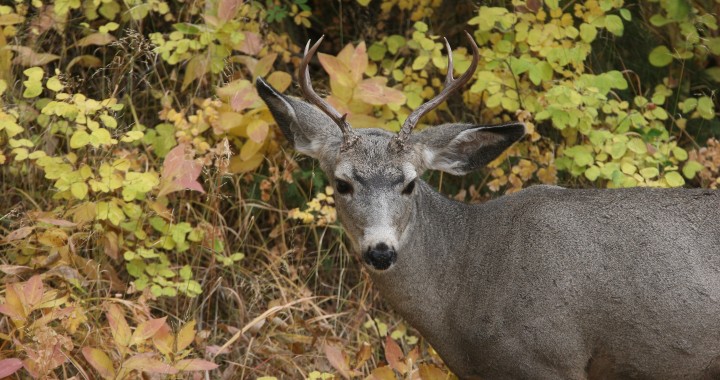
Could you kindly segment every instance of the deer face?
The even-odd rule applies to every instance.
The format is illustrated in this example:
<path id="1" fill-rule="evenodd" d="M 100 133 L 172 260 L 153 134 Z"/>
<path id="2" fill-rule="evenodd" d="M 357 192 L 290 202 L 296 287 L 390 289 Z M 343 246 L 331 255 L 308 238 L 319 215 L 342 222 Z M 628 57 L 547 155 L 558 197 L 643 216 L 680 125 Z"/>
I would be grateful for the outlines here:
<path id="1" fill-rule="evenodd" d="M 415 187 L 422 170 L 418 166 L 419 161 L 413 151 L 394 153 L 387 147 L 393 135 L 380 129 L 362 130 L 356 144 L 343 154 L 339 155 L 333 167 L 327 171 L 334 182 L 336 207 L 341 220 L 356 244 L 362 255 L 362 261 L 371 268 L 378 270 L 386 270 L 396 261 L 397 255 L 401 250 L 405 231 L 414 214 L 415 200 Z"/>
<path id="2" fill-rule="evenodd" d="M 441 103 L 448 95 L 470 79 L 478 61 L 477 47 L 468 34 L 474 53 L 473 63 L 466 73 L 456 80 L 452 76 L 452 60 L 450 59 L 446 88 L 435 98 L 420 107 L 411 114 L 397 135 L 381 129 L 352 129 L 338 113 L 312 90 L 308 75 L 307 64 L 318 46 L 318 41 L 306 54 L 300 69 L 301 74 L 300 83 L 305 96 L 312 104 L 282 95 L 259 77 L 256 83 L 258 92 L 268 106 L 286 138 L 294 144 L 296 150 L 319 160 L 321 168 L 330 178 L 336 192 L 335 200 L 338 213 L 361 256 L 363 262 L 374 271 L 388 271 L 405 253 L 402 248 L 411 237 L 408 232 L 413 223 L 417 208 L 422 206 L 418 183 L 420 175 L 427 169 L 441 170 L 452 174 L 461 175 L 483 166 L 525 134 L 524 124 L 516 123 L 500 126 L 481 126 L 469 124 L 449 124 L 427 129 L 415 134 L 410 133 L 420 117 Z"/>

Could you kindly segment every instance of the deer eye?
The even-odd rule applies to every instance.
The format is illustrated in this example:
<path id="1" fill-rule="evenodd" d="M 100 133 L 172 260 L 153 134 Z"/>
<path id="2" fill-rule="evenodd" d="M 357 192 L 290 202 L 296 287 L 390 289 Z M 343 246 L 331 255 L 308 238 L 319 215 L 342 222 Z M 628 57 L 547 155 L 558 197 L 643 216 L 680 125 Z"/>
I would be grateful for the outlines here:
<path id="1" fill-rule="evenodd" d="M 352 185 L 344 180 L 336 179 L 336 189 L 339 194 L 343 194 L 344 195 L 352 193 L 353 189 Z"/>
<path id="2" fill-rule="evenodd" d="M 409 182 L 402 191 L 402 194 L 407 195 L 411 194 L 413 192 L 415 185 L 415 180 L 414 180 L 410 182 Z"/>

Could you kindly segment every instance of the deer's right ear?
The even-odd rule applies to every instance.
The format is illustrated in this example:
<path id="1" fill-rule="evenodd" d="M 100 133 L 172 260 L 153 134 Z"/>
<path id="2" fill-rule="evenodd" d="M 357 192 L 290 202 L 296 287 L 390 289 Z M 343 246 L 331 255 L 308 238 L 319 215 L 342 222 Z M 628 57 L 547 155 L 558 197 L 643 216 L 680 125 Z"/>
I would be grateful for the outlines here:
<path id="1" fill-rule="evenodd" d="M 258 93 L 267 105 L 280 128 L 285 136 L 293 145 L 297 151 L 317 159 L 324 155 L 338 152 L 342 142 L 342 136 L 341 132 L 330 118 L 316 107 L 301 100 L 283 95 L 258 76 L 256 86 Z"/>

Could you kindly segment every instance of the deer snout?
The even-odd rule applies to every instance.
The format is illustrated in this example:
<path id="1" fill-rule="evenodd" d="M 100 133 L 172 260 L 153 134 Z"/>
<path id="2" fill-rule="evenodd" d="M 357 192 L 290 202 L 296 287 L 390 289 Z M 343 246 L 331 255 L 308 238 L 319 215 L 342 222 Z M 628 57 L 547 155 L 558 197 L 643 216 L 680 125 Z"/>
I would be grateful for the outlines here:
<path id="1" fill-rule="evenodd" d="M 374 248 L 372 247 L 368 247 L 363 256 L 365 262 L 377 270 L 387 270 L 396 260 L 396 252 L 393 248 L 384 243 L 377 243 Z"/>

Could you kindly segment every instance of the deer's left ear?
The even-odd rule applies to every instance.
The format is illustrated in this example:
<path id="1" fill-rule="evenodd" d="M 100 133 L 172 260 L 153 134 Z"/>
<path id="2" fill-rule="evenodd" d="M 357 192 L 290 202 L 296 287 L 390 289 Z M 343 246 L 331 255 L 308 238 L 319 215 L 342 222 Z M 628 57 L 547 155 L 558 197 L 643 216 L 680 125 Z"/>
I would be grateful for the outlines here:
<path id="1" fill-rule="evenodd" d="M 449 124 L 428 128 L 422 131 L 411 135 L 409 140 L 420 153 L 424 165 L 426 169 L 440 170 L 455 175 L 462 175 L 482 167 L 497 157 L 514 143 L 526 134 L 525 124 L 518 122 L 494 126 L 481 126 L 469 124 Z"/>

